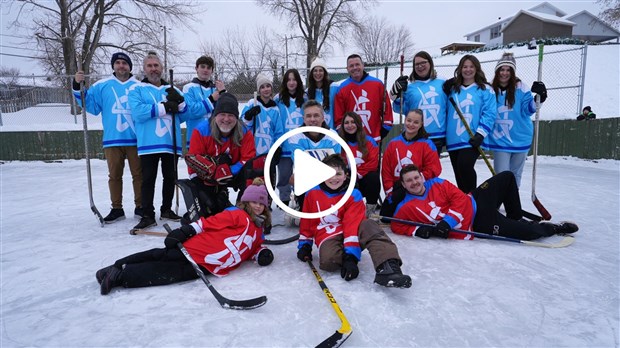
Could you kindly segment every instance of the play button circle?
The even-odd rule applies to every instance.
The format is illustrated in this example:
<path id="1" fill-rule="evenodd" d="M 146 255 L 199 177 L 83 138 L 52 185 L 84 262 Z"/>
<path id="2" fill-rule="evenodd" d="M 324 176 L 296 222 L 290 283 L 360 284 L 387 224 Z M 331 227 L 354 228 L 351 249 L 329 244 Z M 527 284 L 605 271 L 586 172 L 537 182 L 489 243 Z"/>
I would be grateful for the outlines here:
<path id="1" fill-rule="evenodd" d="M 306 213 L 294 210 L 283 203 L 272 187 L 270 175 L 264 176 L 267 191 L 275 203 L 283 210 L 289 214 L 299 218 L 312 219 L 320 218 L 334 213 L 343 206 L 351 195 L 355 187 L 355 181 L 357 177 L 357 172 L 355 164 L 355 158 L 347 143 L 332 131 L 321 127 L 308 126 L 304 126 L 299 128 L 291 130 L 280 137 L 271 147 L 267 155 L 264 166 L 264 172 L 268 174 L 275 152 L 286 140 L 292 136 L 306 132 L 315 132 L 323 134 L 337 141 L 345 152 L 348 162 L 350 166 L 351 174 L 350 182 L 344 195 L 337 204 L 324 211 L 312 213 Z M 296 149 L 294 157 L 294 173 L 295 179 L 294 192 L 296 196 L 304 193 L 333 176 L 335 174 L 335 170 L 302 151 Z"/>

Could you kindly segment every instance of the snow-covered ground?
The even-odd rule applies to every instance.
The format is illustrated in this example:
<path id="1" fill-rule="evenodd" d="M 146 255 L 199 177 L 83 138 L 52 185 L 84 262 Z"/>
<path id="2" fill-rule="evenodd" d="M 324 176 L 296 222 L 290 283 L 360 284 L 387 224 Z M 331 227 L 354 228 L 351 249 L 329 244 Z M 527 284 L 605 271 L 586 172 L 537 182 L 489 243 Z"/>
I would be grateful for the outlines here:
<path id="1" fill-rule="evenodd" d="M 200 280 L 167 286 L 136 289 L 116 289 L 107 296 L 100 296 L 95 271 L 130 253 L 163 246 L 163 238 L 128 235 L 128 230 L 139 220 L 132 218 L 101 228 L 89 208 L 85 160 L 58 163 L 14 162 L 0 164 L 1 347 L 134 347 L 138 346 L 271 347 L 313 347 L 340 327 L 339 320 L 308 267 L 296 259 L 296 243 L 272 247 L 276 261 L 267 268 L 248 262 L 225 278 L 210 278 L 214 286 L 225 296 L 238 300 L 266 294 L 268 304 L 252 311 L 223 310 Z M 397 244 L 404 262 L 403 271 L 414 278 L 411 289 L 388 289 L 372 284 L 374 273 L 368 254 L 364 251 L 358 279 L 346 283 L 338 274 L 319 271 L 350 323 L 354 332 L 343 347 L 619 347 L 620 161 L 588 161 L 571 158 L 540 157 L 537 166 L 536 193 L 556 221 L 571 219 L 581 226 L 574 244 L 564 249 L 548 249 L 488 240 L 425 240 L 389 234 Z M 109 211 L 106 162 L 92 160 L 95 204 L 104 215 Z M 526 210 L 535 211 L 530 201 L 531 157 L 526 165 L 521 192 Z M 125 170 L 125 213 L 133 211 L 129 171 Z M 443 178 L 454 180 L 448 158 L 442 158 Z M 490 175 L 482 160 L 478 162 L 479 183 Z M 294 231 L 278 227 L 269 238 L 290 236 Z M 179 172 L 186 173 L 182 163 Z"/>

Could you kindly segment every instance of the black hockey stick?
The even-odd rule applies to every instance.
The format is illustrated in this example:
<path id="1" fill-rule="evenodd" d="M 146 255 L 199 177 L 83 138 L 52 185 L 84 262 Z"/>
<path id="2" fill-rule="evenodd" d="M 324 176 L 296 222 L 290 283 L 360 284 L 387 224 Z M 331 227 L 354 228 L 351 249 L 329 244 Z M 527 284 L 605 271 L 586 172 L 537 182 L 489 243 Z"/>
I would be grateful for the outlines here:
<path id="1" fill-rule="evenodd" d="M 246 310 L 253 309 L 263 306 L 267 301 L 267 297 L 263 296 L 246 300 L 231 300 L 221 295 L 212 285 L 198 265 L 180 242 L 176 245 L 192 265 L 196 273 L 203 281 L 219 303 L 223 308 L 230 309 Z M 164 227 L 169 234 L 172 230 L 168 224 L 163 224 Z"/>
<path id="2" fill-rule="evenodd" d="M 521 244 L 540 247 L 551 248 L 559 248 L 566 247 L 570 245 L 574 242 L 574 236 L 565 236 L 563 239 L 556 243 L 546 243 L 522 240 L 514 238 L 506 237 L 478 232 L 462 230 L 458 229 L 452 229 L 451 231 L 467 234 L 484 239 L 489 239 L 507 242 L 519 243 Z M 435 225 L 426 224 L 413 221 L 389 217 L 383 216 L 378 216 L 379 219 L 386 220 L 409 225 L 418 226 L 423 226 L 432 227 Z"/>
<path id="3" fill-rule="evenodd" d="M 178 168 L 177 159 L 176 126 L 176 112 L 171 112 L 172 126 L 171 124 L 173 148 L 174 174 L 174 182 L 178 181 Z M 179 208 L 179 188 L 175 184 L 175 191 L 176 201 L 175 210 L 175 214 L 178 214 Z M 173 74 L 173 69 L 169 69 L 170 83 L 170 87 L 174 89 Z"/>
<path id="4" fill-rule="evenodd" d="M 294 236 L 281 239 L 267 239 L 263 240 L 263 244 L 268 245 L 280 245 L 289 243 L 295 241 L 299 239 L 299 234 L 292 235 Z M 142 229 L 132 229 L 130 232 L 131 235 L 144 235 L 161 237 L 165 237 L 169 234 L 167 232 L 159 231 L 149 231 Z"/>
<path id="5" fill-rule="evenodd" d="M 299 233 L 297 233 L 297 234 L 287 238 L 281 239 L 267 239 L 263 240 L 263 244 L 268 245 L 280 245 L 289 243 L 295 241 L 299 239 Z"/>
<path id="6" fill-rule="evenodd" d="M 313 264 L 311 260 L 307 260 L 307 262 L 317 280 L 319 285 L 330 302 L 336 313 L 340 319 L 342 323 L 341 327 L 333 334 L 318 345 L 316 346 L 321 348 L 334 347 L 338 347 L 343 344 L 346 339 L 352 334 L 352 329 L 348 321 L 328 288 L 322 279 L 320 275 Z"/>

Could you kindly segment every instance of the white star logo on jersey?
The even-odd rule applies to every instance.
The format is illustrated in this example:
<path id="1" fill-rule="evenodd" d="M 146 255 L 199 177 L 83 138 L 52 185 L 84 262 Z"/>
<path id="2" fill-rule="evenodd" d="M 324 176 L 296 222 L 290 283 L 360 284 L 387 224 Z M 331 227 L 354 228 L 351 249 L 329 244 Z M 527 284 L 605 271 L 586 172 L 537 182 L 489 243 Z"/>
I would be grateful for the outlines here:
<path id="1" fill-rule="evenodd" d="M 418 108 L 424 111 L 424 126 L 427 127 L 434 123 L 438 126 L 440 126 L 440 122 L 438 117 L 438 113 L 440 108 L 439 105 L 435 104 L 435 97 L 439 96 L 434 87 L 430 86 L 428 92 L 424 93 L 422 91 L 418 86 L 419 93 L 422 95 L 422 99 L 418 105 Z"/>
<path id="2" fill-rule="evenodd" d="M 170 115 L 166 115 L 164 116 L 156 119 L 156 127 L 155 132 L 157 136 L 161 138 L 162 137 L 166 135 L 167 133 L 171 133 L 171 128 L 172 120 Z"/>
<path id="3" fill-rule="evenodd" d="M 496 119 L 493 134 L 494 139 L 500 139 L 505 137 L 511 144 L 513 141 L 511 137 L 510 132 L 514 124 L 514 121 L 509 119 L 509 112 L 513 110 L 505 105 L 498 108 L 498 114 L 503 114 L 504 117 Z"/>
<path id="4" fill-rule="evenodd" d="M 320 221 L 317 227 L 318 230 L 325 229 L 326 234 L 331 234 L 337 231 L 341 225 L 338 217 L 337 216 L 337 212 L 330 214 L 325 216 L 319 219 Z M 316 202 L 317 207 L 317 211 L 323 211 L 327 209 L 321 209 L 319 202 Z"/>
<path id="5" fill-rule="evenodd" d="M 351 92 L 352 96 L 356 104 L 353 111 L 355 111 L 360 116 L 363 125 L 367 133 L 367 134 L 371 134 L 369 123 L 369 120 L 371 116 L 370 110 L 366 110 L 366 103 L 370 102 L 367 96 L 368 92 L 362 89 L 361 95 L 358 99 L 352 90 Z"/>
<path id="6" fill-rule="evenodd" d="M 240 254 L 252 248 L 255 238 L 249 234 L 250 221 L 246 217 L 246 225 L 245 229 L 241 235 L 234 236 L 226 238 L 224 242 L 226 249 L 211 254 L 207 254 L 204 259 L 205 263 L 215 265 L 217 266 L 213 272 L 216 273 L 223 269 L 231 267 L 242 262 L 241 256 Z"/>
<path id="7" fill-rule="evenodd" d="M 259 139 L 255 142 L 257 143 L 256 150 L 257 153 L 266 153 L 272 145 L 272 139 L 269 133 L 268 129 L 271 122 L 271 118 L 267 117 L 264 121 L 258 123 L 258 129 L 255 134 L 255 139 Z"/>
<path id="8" fill-rule="evenodd" d="M 128 89 L 125 90 L 126 94 L 119 97 L 116 92 L 116 90 L 112 88 L 112 91 L 115 97 L 115 103 L 112 104 L 111 112 L 116 115 L 116 127 L 117 131 L 122 132 L 130 128 L 135 132 L 135 128 L 132 120 L 130 111 L 128 107 Z"/>
<path id="9" fill-rule="evenodd" d="M 473 116 L 470 112 L 470 107 L 475 104 L 472 99 L 472 95 L 468 93 L 465 100 L 458 102 L 459 108 L 460 108 L 464 118 L 468 124 L 472 124 L 471 123 Z M 466 128 L 464 124 L 460 121 L 460 117 L 456 111 L 452 117 L 457 121 L 457 125 L 456 134 L 459 136 L 466 132 Z"/>
<path id="10" fill-rule="evenodd" d="M 407 165 L 414 164 L 412 160 L 411 160 L 413 153 L 409 150 L 408 149 L 404 157 L 401 157 L 398 148 L 396 150 L 397 161 L 397 165 L 395 167 L 394 172 L 394 176 L 399 177 L 400 177 L 400 173 L 403 167 Z"/>
<path id="11" fill-rule="evenodd" d="M 358 165 L 358 166 L 364 163 L 366 162 L 363 159 L 363 155 L 361 151 L 360 150 L 356 150 L 355 157 L 356 165 Z"/>
<path id="12" fill-rule="evenodd" d="M 298 127 L 303 124 L 303 115 L 297 110 L 299 109 L 295 109 L 292 113 L 289 113 L 287 109 L 288 116 L 286 120 L 285 125 L 286 130 L 294 129 Z"/>

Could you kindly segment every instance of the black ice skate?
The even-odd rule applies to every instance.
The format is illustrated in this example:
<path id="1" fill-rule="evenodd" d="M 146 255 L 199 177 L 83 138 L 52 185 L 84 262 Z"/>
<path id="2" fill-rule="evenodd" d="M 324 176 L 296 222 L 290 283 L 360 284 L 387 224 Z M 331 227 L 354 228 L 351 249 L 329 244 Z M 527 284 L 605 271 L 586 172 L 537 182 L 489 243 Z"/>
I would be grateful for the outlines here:
<path id="1" fill-rule="evenodd" d="M 407 275 L 403 274 L 400 268 L 400 262 L 395 259 L 390 259 L 377 267 L 377 272 L 375 277 L 374 282 L 380 285 L 388 287 L 407 288 L 411 287 L 412 283 L 411 278 Z"/>

